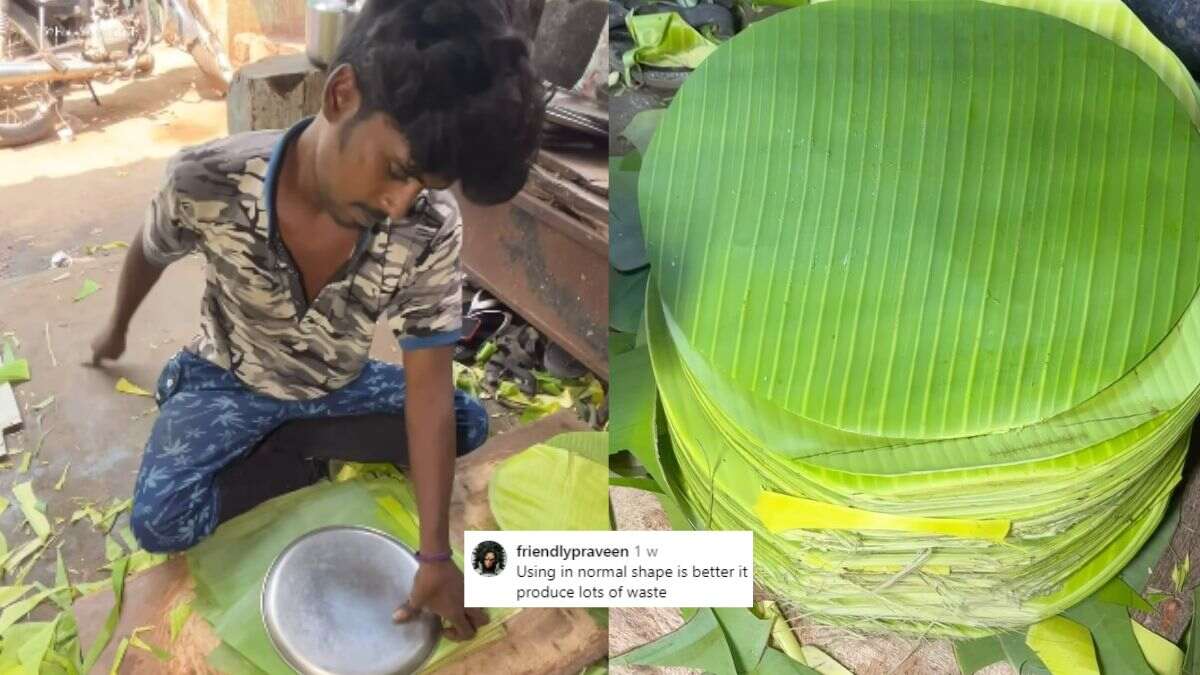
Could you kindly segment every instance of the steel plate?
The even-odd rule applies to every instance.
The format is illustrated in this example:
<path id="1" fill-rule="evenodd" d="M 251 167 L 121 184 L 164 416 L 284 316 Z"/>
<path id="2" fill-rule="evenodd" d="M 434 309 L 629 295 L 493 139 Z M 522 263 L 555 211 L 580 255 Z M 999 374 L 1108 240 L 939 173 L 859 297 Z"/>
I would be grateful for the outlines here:
<path id="1" fill-rule="evenodd" d="M 303 675 L 402 675 L 415 672 L 435 649 L 441 622 L 428 611 L 417 619 L 401 624 L 393 623 L 392 614 L 407 598 L 419 563 L 406 545 L 383 533 L 363 527 L 338 526 L 314 530 L 288 545 L 273 563 L 263 584 L 262 612 L 268 634 L 281 658 Z"/>

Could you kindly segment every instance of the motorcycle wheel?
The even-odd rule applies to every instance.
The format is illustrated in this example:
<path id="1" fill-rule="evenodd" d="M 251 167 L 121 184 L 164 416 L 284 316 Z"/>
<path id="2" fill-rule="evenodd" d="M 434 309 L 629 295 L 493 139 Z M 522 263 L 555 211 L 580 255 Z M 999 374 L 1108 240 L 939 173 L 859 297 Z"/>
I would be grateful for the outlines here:
<path id="1" fill-rule="evenodd" d="M 46 83 L 33 83 L 25 87 L 23 91 L 14 91 L 16 87 L 0 90 L 0 147 L 12 147 L 35 142 L 53 134 L 59 115 L 61 98 L 51 91 Z"/>
<path id="2" fill-rule="evenodd" d="M 0 147 L 10 147 L 28 144 L 42 139 L 53 134 L 63 96 L 48 82 L 35 82 L 18 85 L 0 86 Z M 20 23 L 11 19 L 2 22 L 9 36 L 0 43 L 6 45 L 6 53 L 0 55 L 0 61 L 14 60 L 36 52 L 36 41 Z"/>

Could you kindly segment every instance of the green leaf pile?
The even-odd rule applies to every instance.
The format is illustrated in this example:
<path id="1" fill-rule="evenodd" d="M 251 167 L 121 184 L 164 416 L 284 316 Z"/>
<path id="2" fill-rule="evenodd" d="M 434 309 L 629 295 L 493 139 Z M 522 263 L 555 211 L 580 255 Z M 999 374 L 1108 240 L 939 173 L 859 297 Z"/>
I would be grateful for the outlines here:
<path id="1" fill-rule="evenodd" d="M 757 581 L 813 618 L 834 624 L 951 637 L 983 636 L 1044 621 L 1098 590 L 1128 562 L 1156 528 L 1179 477 L 1200 393 L 1200 145 L 1197 89 L 1179 62 L 1118 2 L 838 0 L 784 12 L 751 26 L 710 55 L 687 81 L 660 122 L 641 164 L 637 199 L 651 270 L 645 298 L 646 350 L 654 375 L 640 423 L 614 420 L 614 441 L 626 441 L 673 506 L 695 527 L 756 531 Z"/>

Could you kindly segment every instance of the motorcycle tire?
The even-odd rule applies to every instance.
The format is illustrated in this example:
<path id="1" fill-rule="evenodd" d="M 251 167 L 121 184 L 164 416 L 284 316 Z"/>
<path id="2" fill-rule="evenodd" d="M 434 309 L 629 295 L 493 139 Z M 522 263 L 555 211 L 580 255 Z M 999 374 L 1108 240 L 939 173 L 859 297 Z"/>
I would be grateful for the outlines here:
<path id="1" fill-rule="evenodd" d="M 0 148 L 24 145 L 35 142 L 53 134 L 58 120 L 62 101 L 61 91 L 47 89 L 44 99 L 49 102 L 35 114 L 18 122 L 0 122 Z M 20 6 L 10 4 L 9 8 L 11 24 L 25 41 L 32 45 L 36 28 L 33 17 L 21 10 Z"/>
<path id="2" fill-rule="evenodd" d="M 54 133 L 56 123 L 59 117 L 60 98 L 56 98 L 54 102 L 34 116 L 19 123 L 0 124 L 0 148 L 11 147 L 29 144 L 50 136 Z"/>

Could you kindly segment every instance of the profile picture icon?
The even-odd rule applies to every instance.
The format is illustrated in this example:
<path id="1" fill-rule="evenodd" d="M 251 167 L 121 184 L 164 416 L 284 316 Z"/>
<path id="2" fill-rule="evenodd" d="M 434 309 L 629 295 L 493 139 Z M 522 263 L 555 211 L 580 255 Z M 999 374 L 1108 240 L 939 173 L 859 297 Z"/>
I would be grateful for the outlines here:
<path id="1" fill-rule="evenodd" d="M 476 572 L 483 576 L 496 576 L 505 568 L 505 550 L 499 543 L 492 541 L 485 541 L 477 545 L 473 551 L 472 564 Z"/>

